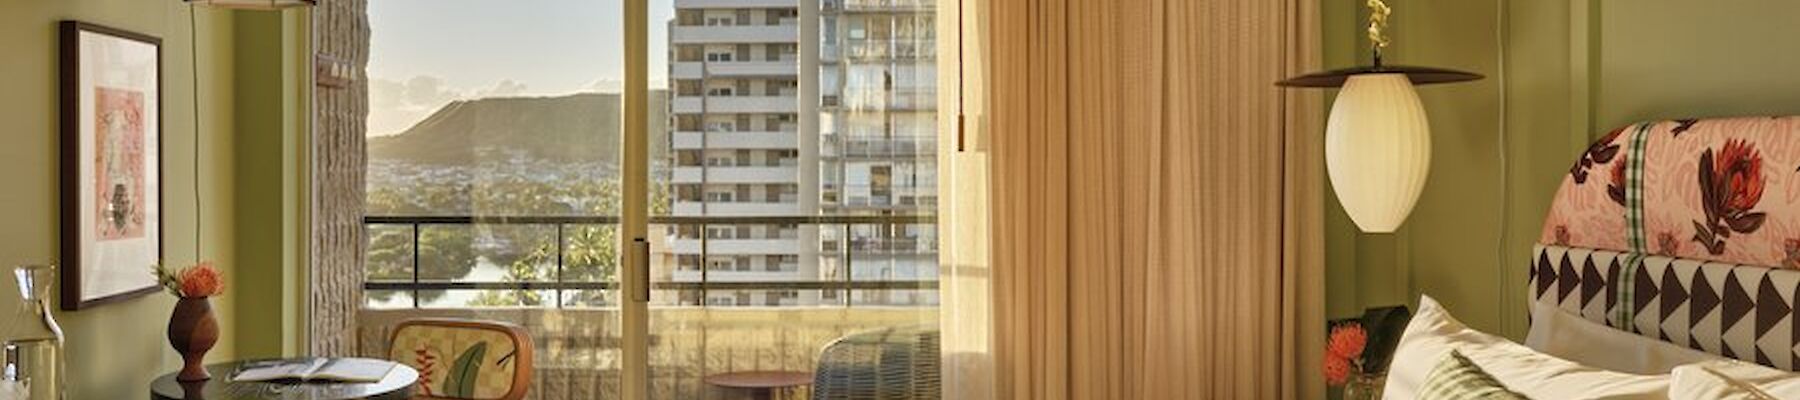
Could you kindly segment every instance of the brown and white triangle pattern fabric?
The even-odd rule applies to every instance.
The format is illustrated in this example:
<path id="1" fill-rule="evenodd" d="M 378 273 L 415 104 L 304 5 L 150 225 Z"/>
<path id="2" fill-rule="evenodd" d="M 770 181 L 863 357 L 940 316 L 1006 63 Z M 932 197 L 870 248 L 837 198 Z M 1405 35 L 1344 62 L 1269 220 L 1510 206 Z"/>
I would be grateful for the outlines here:
<path id="1" fill-rule="evenodd" d="M 1800 371 L 1800 329 L 1795 329 L 1796 316 L 1800 316 L 1800 271 L 1775 269 L 1611 251 L 1538 244 L 1534 249 L 1528 288 L 1532 301 L 1553 304 L 1580 317 L 1618 329 L 1710 353 L 1793 371 Z"/>

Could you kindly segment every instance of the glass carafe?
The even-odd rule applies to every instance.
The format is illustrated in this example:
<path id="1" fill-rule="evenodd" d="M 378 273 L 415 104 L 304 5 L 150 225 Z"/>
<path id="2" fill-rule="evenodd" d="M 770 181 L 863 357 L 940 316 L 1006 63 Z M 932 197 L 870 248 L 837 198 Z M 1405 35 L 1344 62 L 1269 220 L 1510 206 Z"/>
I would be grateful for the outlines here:
<path id="1" fill-rule="evenodd" d="M 8 352 L 0 369 L 0 380 L 11 380 L 0 385 L 14 385 L 29 388 L 26 399 L 39 400 L 63 399 L 64 373 L 63 332 L 51 313 L 49 302 L 50 287 L 47 279 L 54 275 L 54 267 L 46 265 L 29 265 L 15 268 L 13 272 L 21 302 L 6 321 L 7 328 L 0 330 L 0 348 L 5 348 Z"/>

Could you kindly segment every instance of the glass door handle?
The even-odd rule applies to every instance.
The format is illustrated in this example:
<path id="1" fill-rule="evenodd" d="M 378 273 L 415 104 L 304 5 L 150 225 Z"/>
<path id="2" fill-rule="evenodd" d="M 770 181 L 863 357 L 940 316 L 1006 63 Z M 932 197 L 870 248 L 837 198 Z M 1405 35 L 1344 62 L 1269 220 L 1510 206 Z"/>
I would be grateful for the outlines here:
<path id="1" fill-rule="evenodd" d="M 630 293 L 630 300 L 638 302 L 648 302 L 650 290 L 650 275 L 649 264 L 650 246 L 645 238 L 635 238 L 632 244 L 633 260 L 630 273 L 636 276 L 631 278 L 636 280 L 638 284 Z"/>

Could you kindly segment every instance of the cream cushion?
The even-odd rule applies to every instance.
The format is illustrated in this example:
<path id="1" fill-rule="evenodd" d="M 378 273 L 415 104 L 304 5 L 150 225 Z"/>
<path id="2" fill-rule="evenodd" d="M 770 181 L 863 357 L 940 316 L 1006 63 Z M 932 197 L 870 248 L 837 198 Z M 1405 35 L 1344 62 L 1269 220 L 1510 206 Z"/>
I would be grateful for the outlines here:
<path id="1" fill-rule="evenodd" d="M 1671 399 L 1683 400 L 1696 399 L 1762 399 L 1757 394 L 1765 394 L 1774 399 L 1800 399 L 1800 374 L 1775 369 L 1755 364 L 1734 360 L 1717 360 L 1687 365 L 1675 368 L 1672 374 L 1673 380 L 1669 394 Z"/>
<path id="2" fill-rule="evenodd" d="M 1586 365 L 1617 371 L 1638 374 L 1667 374 L 1680 365 L 1720 360 L 1725 358 L 1619 330 L 1588 320 L 1568 312 L 1552 304 L 1533 301 L 1531 313 L 1531 327 L 1525 341 L 1527 346 L 1543 353 Z"/>
<path id="3" fill-rule="evenodd" d="M 1383 394 L 1383 399 L 1413 399 L 1430 370 L 1448 351 L 1455 348 L 1511 390 L 1535 399 L 1666 399 L 1670 382 L 1669 375 L 1641 375 L 1618 372 L 1583 365 L 1538 352 L 1496 336 L 1470 329 L 1454 318 L 1432 298 L 1423 295 L 1419 302 L 1418 312 L 1405 329 L 1390 366 Z"/>

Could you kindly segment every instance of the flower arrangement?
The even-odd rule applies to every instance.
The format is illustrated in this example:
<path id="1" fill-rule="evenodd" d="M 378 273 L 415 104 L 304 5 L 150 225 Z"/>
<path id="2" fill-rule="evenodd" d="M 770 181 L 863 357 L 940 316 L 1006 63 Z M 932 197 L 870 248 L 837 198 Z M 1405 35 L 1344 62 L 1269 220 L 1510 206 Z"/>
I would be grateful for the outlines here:
<path id="1" fill-rule="evenodd" d="M 156 276 L 159 284 L 166 291 L 172 295 L 183 298 L 207 298 L 222 294 L 224 289 L 224 283 L 220 272 L 207 260 L 188 267 L 177 269 L 171 269 L 163 265 L 156 265 L 153 272 Z"/>
<path id="2" fill-rule="evenodd" d="M 1345 384 L 1353 373 L 1359 374 L 1366 370 L 1362 356 L 1367 343 L 1367 333 L 1359 323 L 1350 322 L 1332 328 L 1327 343 L 1327 350 L 1324 361 L 1324 374 L 1328 384 L 1336 386 Z"/>
<path id="3" fill-rule="evenodd" d="M 1333 323 L 1327 338 L 1326 351 L 1322 363 L 1322 372 L 1329 386 L 1343 386 L 1343 399 L 1358 400 L 1380 398 L 1390 360 L 1406 325 L 1410 319 L 1410 313 L 1403 305 L 1368 309 L 1361 318 Z"/>

